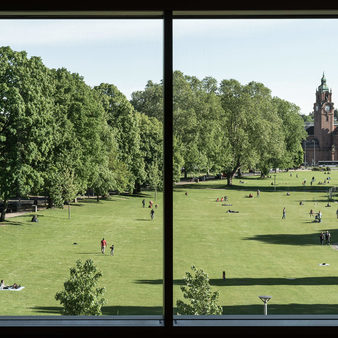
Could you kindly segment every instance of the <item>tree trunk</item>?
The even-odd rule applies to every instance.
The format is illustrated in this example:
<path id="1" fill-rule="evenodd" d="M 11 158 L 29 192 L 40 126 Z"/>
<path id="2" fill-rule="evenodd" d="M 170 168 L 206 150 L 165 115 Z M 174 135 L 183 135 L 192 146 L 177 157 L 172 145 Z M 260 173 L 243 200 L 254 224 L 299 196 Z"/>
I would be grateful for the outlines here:
<path id="1" fill-rule="evenodd" d="M 227 185 L 231 186 L 232 184 L 232 179 L 233 175 L 232 177 L 231 173 L 227 173 L 226 175 L 227 181 Z"/>
<path id="2" fill-rule="evenodd" d="M 133 190 L 133 194 L 137 194 L 141 192 L 141 185 L 140 184 L 136 182 L 135 185 L 134 189 Z"/>
<path id="3" fill-rule="evenodd" d="M 47 208 L 50 209 L 48 208 L 53 208 L 54 204 L 53 200 L 49 195 L 48 200 L 48 204 Z"/>
<path id="4" fill-rule="evenodd" d="M 5 221 L 5 218 L 8 206 L 8 202 L 9 201 L 5 200 L 3 202 L 3 208 L 1 212 L 0 221 L 1 222 Z"/>
<path id="5" fill-rule="evenodd" d="M 238 168 L 237 175 L 238 173 L 238 178 L 242 178 L 242 175 L 241 168 Z"/>
<path id="6" fill-rule="evenodd" d="M 240 163 L 238 162 L 234 169 L 231 171 L 226 172 L 227 184 L 227 185 L 231 186 L 232 184 L 232 180 L 236 172 L 236 171 L 240 169 Z"/>

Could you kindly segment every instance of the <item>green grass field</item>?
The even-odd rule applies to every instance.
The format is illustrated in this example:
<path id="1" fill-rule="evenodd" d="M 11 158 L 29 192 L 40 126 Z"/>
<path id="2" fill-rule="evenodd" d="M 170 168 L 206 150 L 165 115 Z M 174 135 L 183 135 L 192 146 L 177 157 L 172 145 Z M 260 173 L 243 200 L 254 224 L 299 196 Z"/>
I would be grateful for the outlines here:
<path id="1" fill-rule="evenodd" d="M 223 306 L 224 314 L 262 314 L 264 307 L 258 295 L 270 295 L 269 314 L 338 314 L 338 252 L 334 245 L 338 240 L 338 233 L 336 212 L 338 204 L 331 202 L 332 207 L 326 207 L 329 187 L 338 185 L 338 171 L 334 170 L 328 175 L 321 172 L 299 171 L 296 179 L 296 173 L 279 173 L 276 177 L 276 192 L 271 184 L 274 178 L 243 177 L 242 182 L 235 178 L 233 187 L 227 188 L 225 180 L 220 180 L 176 186 L 174 192 L 174 302 L 182 296 L 180 289 L 185 273 L 193 264 L 208 273 L 213 290 L 219 290 L 219 303 Z M 99 284 L 107 289 L 105 295 L 107 303 L 103 308 L 103 315 L 148 314 L 162 314 L 163 241 L 162 196 L 158 194 L 159 207 L 156 211 L 154 222 L 150 220 L 150 209 L 142 207 L 142 198 L 154 200 L 154 193 L 145 192 L 143 197 L 113 196 L 108 200 L 98 203 L 94 200 L 80 200 L 78 204 L 72 206 L 72 216 L 69 220 L 67 209 L 51 209 L 38 212 L 39 223 L 30 223 L 31 215 L 10 218 L 0 226 L 1 269 L 0 276 L 7 284 L 18 283 L 26 287 L 21 292 L 0 291 L 0 315 L 59 315 L 62 307 L 54 298 L 55 293 L 63 289 L 63 282 L 69 277 L 69 268 L 75 265 L 76 260 L 91 258 L 103 275 Z M 115 256 L 101 254 L 99 244 L 102 237 L 115 246 Z M 319 245 L 319 232 L 330 230 L 332 237 L 331 245 Z M 309 215 L 310 209 L 323 212 L 323 223 L 313 223 Z M 332 179 L 330 185 L 318 185 L 318 181 L 324 181 L 329 175 Z M 216 202 L 216 197 L 229 196 L 227 202 Z M 286 206 L 286 219 L 282 220 L 282 208 Z M 229 209 L 240 211 L 235 214 L 225 212 Z M 258 187 L 261 191 L 260 198 L 255 197 Z M 311 176 L 317 179 L 310 187 Z M 226 271 L 226 280 L 222 279 L 222 271 Z M 307 181 L 305 187 L 301 183 L 306 177 Z M 249 193 L 253 193 L 254 198 L 248 198 Z M 233 206 L 221 206 L 229 202 Z M 324 262 L 330 265 L 319 266 Z M 304 205 L 298 205 L 302 199 Z"/>

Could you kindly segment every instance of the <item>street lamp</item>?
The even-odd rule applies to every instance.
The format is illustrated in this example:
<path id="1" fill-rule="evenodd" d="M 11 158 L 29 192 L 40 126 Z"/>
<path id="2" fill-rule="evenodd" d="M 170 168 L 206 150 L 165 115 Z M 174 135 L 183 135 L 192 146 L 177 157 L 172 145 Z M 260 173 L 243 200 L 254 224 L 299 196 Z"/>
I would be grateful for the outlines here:
<path id="1" fill-rule="evenodd" d="M 272 297 L 270 296 L 259 296 L 259 298 L 263 301 L 264 305 L 264 315 L 267 315 L 267 304 Z"/>

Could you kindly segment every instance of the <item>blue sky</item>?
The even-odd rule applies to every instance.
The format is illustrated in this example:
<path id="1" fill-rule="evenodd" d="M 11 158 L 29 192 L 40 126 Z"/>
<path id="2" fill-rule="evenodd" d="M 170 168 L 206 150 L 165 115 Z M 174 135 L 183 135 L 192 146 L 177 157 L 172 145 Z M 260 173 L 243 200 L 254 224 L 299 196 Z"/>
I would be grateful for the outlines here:
<path id="1" fill-rule="evenodd" d="M 273 95 L 297 104 L 301 108 L 301 112 L 307 114 L 312 110 L 315 97 L 315 92 L 324 71 L 326 76 L 328 86 L 333 90 L 333 100 L 338 108 L 338 20 L 330 19 L 274 19 L 249 19 L 243 20 L 229 19 L 225 20 L 175 20 L 174 25 L 174 68 L 201 79 L 206 76 L 211 76 L 219 80 L 233 78 L 244 84 L 253 81 L 261 82 L 271 89 Z M 104 82 L 113 83 L 129 98 L 132 91 L 142 90 L 148 80 L 159 82 L 162 77 L 162 59 L 163 53 L 161 20 L 106 20 L 0 20 L 0 45 L 8 45 L 15 50 L 26 50 L 29 56 L 40 56 L 47 67 L 53 68 L 66 67 L 69 71 L 79 73 L 89 85 L 94 86 Z"/>

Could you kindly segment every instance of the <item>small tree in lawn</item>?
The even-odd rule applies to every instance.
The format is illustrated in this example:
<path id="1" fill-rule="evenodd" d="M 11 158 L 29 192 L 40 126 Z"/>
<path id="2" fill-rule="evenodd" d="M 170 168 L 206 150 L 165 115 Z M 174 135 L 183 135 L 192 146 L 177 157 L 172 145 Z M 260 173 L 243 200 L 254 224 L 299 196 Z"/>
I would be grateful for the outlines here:
<path id="1" fill-rule="evenodd" d="M 56 292 L 55 299 L 60 301 L 63 306 L 63 315 L 102 315 L 101 308 L 105 302 L 104 298 L 100 298 L 106 289 L 102 288 L 96 288 L 97 280 L 102 276 L 101 272 L 98 272 L 92 260 L 88 258 L 83 265 L 81 260 L 77 260 L 76 267 L 72 267 L 70 270 L 70 278 L 64 284 L 65 291 Z"/>
<path id="2" fill-rule="evenodd" d="M 182 286 L 181 290 L 183 293 L 183 297 L 189 301 L 186 303 L 181 300 L 177 300 L 177 310 L 178 314 L 183 315 L 222 315 L 222 307 L 217 304 L 217 302 L 219 295 L 218 291 L 212 292 L 210 287 L 208 275 L 201 269 L 198 269 L 194 266 L 192 266 L 193 274 L 189 272 L 186 272 L 185 281 L 186 286 Z"/>

